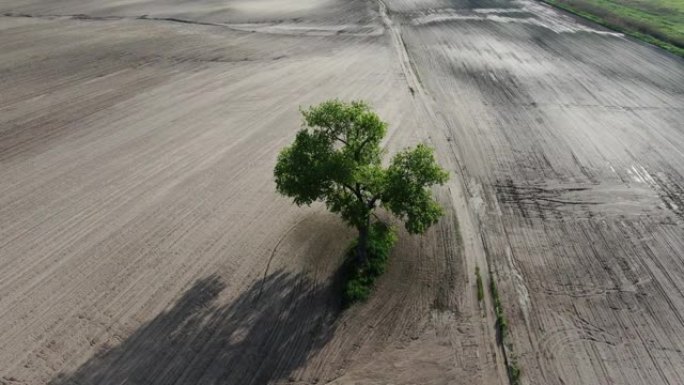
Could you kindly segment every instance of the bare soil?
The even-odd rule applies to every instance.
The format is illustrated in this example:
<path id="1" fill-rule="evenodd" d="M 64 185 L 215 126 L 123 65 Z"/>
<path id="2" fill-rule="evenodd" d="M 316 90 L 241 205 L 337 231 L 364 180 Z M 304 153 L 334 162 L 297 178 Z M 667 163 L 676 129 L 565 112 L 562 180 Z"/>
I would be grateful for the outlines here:
<path id="1" fill-rule="evenodd" d="M 474 384 L 508 384 L 503 354 L 495 330 L 490 297 L 477 303 L 474 267 L 497 276 L 525 384 L 684 384 L 684 177 L 684 65 L 682 59 L 570 18 L 534 2 L 416 0 L 364 1 L 319 0 L 183 1 L 9 1 L 0 8 L 0 384 Z M 436 147 L 439 161 L 453 172 L 451 181 L 435 191 L 448 214 L 423 237 L 402 233 L 389 267 L 368 303 L 340 309 L 338 267 L 354 232 L 319 205 L 300 209 L 275 193 L 272 170 L 278 150 L 291 141 L 301 122 L 297 108 L 333 98 L 369 100 L 391 125 L 385 145 L 389 154 L 422 141 Z"/>

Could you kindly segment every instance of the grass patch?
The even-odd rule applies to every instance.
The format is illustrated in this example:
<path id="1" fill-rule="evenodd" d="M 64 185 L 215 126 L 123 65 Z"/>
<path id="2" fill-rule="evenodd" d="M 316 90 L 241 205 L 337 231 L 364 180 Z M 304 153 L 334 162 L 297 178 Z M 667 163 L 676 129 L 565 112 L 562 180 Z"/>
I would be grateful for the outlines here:
<path id="1" fill-rule="evenodd" d="M 520 385 L 521 381 L 521 377 L 522 371 L 518 364 L 517 360 L 513 358 L 509 358 L 507 367 L 508 371 L 509 378 L 512 385 Z"/>
<path id="2" fill-rule="evenodd" d="M 500 340 L 503 342 L 508 332 L 508 325 L 501 302 L 496 282 L 493 276 L 490 275 L 490 290 L 493 300 L 494 308 L 496 319 L 496 325 Z"/>
<path id="3" fill-rule="evenodd" d="M 496 319 L 496 327 L 500 343 L 504 346 L 504 350 L 507 368 L 507 371 L 511 385 L 520 385 L 521 379 L 522 371 L 513 352 L 512 345 L 509 340 L 509 331 L 508 324 L 501 301 L 496 282 L 492 274 L 490 272 L 490 290 L 493 300 Z"/>
<path id="4" fill-rule="evenodd" d="M 541 0 L 552 5 L 611 29 L 615 30 L 667 50 L 679 56 L 684 57 L 684 1 L 678 0 Z"/>
<path id="5" fill-rule="evenodd" d="M 476 266 L 475 272 L 476 276 L 477 292 L 477 298 L 480 303 L 484 300 L 484 287 L 480 271 L 479 266 Z"/>
<path id="6" fill-rule="evenodd" d="M 390 252 L 397 239 L 395 233 L 391 227 L 382 222 L 376 222 L 371 226 L 368 237 L 368 259 L 365 264 L 359 265 L 356 259 L 356 247 L 357 241 L 354 241 L 347 252 L 347 259 L 345 264 L 346 274 L 343 297 L 343 302 L 347 306 L 359 301 L 365 301 L 371 294 L 376 279 L 385 272 Z"/>

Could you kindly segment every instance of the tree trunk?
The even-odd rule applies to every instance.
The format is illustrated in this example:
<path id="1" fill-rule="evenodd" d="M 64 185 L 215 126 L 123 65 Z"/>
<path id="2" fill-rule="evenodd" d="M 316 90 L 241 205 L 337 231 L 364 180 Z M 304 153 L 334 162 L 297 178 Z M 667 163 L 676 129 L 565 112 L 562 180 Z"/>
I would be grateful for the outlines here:
<path id="1" fill-rule="evenodd" d="M 366 224 L 357 228 L 359 233 L 356 253 L 358 266 L 365 266 L 368 261 L 368 246 L 369 224 L 366 220 Z"/>

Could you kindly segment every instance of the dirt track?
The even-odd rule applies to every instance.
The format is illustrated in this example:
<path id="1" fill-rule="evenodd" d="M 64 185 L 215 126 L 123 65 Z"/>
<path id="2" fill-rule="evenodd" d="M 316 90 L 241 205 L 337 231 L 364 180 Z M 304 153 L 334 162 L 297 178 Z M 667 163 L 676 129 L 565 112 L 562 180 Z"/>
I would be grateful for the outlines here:
<path id="1" fill-rule="evenodd" d="M 0 134 L 0 384 L 352 384 L 503 384 L 507 381 L 488 300 L 484 311 L 474 297 L 474 266 L 488 267 L 498 276 L 525 384 L 684 384 L 684 152 L 684 63 L 658 50 L 582 24 L 533 2 L 463 1 L 228 1 L 10 1 L 0 5 Z M 271 173 L 277 151 L 291 140 L 300 123 L 297 109 L 331 97 L 368 99 L 391 125 L 387 146 L 389 152 L 423 141 L 436 147 L 441 162 L 455 172 L 449 185 L 436 191 L 449 214 L 423 238 L 403 234 L 388 271 L 370 302 L 341 313 L 336 300 L 335 270 L 353 233 L 320 206 L 299 209 L 275 194 Z"/>

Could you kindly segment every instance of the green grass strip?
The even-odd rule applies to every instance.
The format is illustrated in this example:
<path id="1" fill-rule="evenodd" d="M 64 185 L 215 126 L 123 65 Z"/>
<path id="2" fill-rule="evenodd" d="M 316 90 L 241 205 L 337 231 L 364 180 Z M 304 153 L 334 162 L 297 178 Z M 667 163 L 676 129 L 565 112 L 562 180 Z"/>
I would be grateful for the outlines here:
<path id="1" fill-rule="evenodd" d="M 673 22 L 663 17 L 659 17 L 639 11 L 618 3 L 612 3 L 611 9 L 601 8 L 599 0 L 589 0 L 573 5 L 557 0 L 541 0 L 541 1 L 610 29 L 620 32 L 637 39 L 664 49 L 680 57 L 684 57 L 684 48 L 676 43 L 668 40 L 680 40 L 681 36 L 678 32 L 684 28 L 678 21 L 672 26 Z M 636 28 L 649 31 L 650 33 L 641 32 Z M 651 34 L 656 34 L 661 37 L 656 37 Z M 596 15 L 600 12 L 604 15 Z M 672 11 L 678 13 L 677 9 Z"/>

